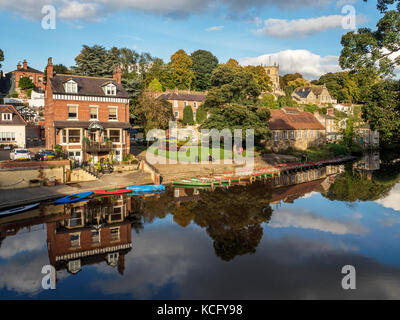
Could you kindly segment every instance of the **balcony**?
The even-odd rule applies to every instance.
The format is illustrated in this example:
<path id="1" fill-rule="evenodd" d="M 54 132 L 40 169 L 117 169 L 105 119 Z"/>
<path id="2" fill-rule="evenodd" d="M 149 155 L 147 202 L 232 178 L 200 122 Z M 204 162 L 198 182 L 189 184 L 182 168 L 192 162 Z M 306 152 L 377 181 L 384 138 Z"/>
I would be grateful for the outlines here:
<path id="1" fill-rule="evenodd" d="M 83 148 L 84 152 L 89 153 L 99 153 L 104 152 L 106 153 L 111 151 L 112 149 L 112 143 L 111 141 L 105 142 L 85 141 L 83 141 Z"/>

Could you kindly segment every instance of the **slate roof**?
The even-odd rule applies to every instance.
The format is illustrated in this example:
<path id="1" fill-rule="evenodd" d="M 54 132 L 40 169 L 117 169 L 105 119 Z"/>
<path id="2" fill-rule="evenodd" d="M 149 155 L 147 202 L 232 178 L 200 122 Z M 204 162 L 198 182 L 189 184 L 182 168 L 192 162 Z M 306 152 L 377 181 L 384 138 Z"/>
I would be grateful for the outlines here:
<path id="1" fill-rule="evenodd" d="M 314 115 L 308 112 L 299 111 L 297 108 L 285 108 L 283 109 L 274 109 L 270 110 L 271 117 L 268 123 L 271 130 L 303 130 L 307 129 L 316 130 L 324 130 L 325 128 L 314 116 Z M 293 109 L 297 110 L 296 113 Z M 289 112 L 284 112 L 285 110 Z"/>
<path id="2" fill-rule="evenodd" d="M 15 108 L 14 106 L 10 105 L 0 105 L 0 125 L 22 125 L 26 126 L 26 122 L 21 115 Z M 11 113 L 12 115 L 12 120 L 10 121 L 4 121 L 3 122 L 1 114 L 4 113 Z"/>
<path id="3" fill-rule="evenodd" d="M 307 86 L 309 87 L 304 87 L 296 88 L 294 92 L 295 94 L 301 98 L 306 98 L 312 91 L 315 95 L 319 96 L 322 92 L 325 87 L 321 86 Z"/>
<path id="4" fill-rule="evenodd" d="M 206 96 L 205 94 L 197 93 L 180 93 L 173 92 L 169 93 L 162 94 L 158 97 L 161 99 L 170 100 L 191 101 L 202 102 L 204 101 Z"/>
<path id="5" fill-rule="evenodd" d="M 70 75 L 64 75 L 61 74 L 53 76 L 50 80 L 50 83 L 52 88 L 53 94 L 62 94 L 75 95 L 94 96 L 107 97 L 126 98 L 130 97 L 121 84 L 117 83 L 118 82 L 111 78 L 105 78 L 84 76 Z M 75 81 L 78 85 L 78 93 L 67 93 L 64 87 L 64 83 L 70 80 Z M 109 83 L 113 83 L 116 87 L 116 96 L 107 96 L 104 92 L 102 87 Z"/>
<path id="6" fill-rule="evenodd" d="M 18 72 L 35 73 L 39 73 L 44 75 L 44 72 L 30 67 L 28 66 L 27 65 L 27 69 L 26 69 L 22 67 L 20 68 L 22 69 L 17 69 L 11 72 L 12 73 Z"/>

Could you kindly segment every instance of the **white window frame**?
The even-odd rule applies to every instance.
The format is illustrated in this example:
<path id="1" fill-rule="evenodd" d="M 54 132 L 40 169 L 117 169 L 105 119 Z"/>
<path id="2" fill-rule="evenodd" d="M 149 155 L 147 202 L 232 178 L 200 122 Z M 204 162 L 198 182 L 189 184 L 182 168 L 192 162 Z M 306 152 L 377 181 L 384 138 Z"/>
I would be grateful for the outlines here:
<path id="1" fill-rule="evenodd" d="M 69 80 L 64 84 L 64 88 L 66 93 L 78 93 L 78 85 L 75 81 L 71 80 Z"/>
<path id="2" fill-rule="evenodd" d="M 99 114 L 98 116 L 99 108 L 97 105 L 89 105 L 89 121 L 98 121 L 99 119 Z M 91 109 L 93 109 L 96 108 L 96 119 L 92 119 L 91 116 Z"/>
<path id="3" fill-rule="evenodd" d="M 274 141 L 277 142 L 279 141 L 279 132 L 277 131 L 275 131 L 273 132 L 274 136 Z"/>
<path id="4" fill-rule="evenodd" d="M 295 131 L 294 130 L 290 130 L 290 140 L 295 140 Z"/>
<path id="5" fill-rule="evenodd" d="M 193 104 L 194 108 L 197 108 L 197 101 L 194 101 Z"/>
<path id="6" fill-rule="evenodd" d="M 283 130 L 282 134 L 283 140 L 288 140 L 288 134 L 287 130 Z"/>
<path id="7" fill-rule="evenodd" d="M 176 100 L 174 100 L 174 106 L 173 104 L 174 108 L 178 108 L 178 101 Z"/>
<path id="8" fill-rule="evenodd" d="M 2 120 L 5 121 L 12 121 L 12 113 L 2 113 Z"/>
<path id="9" fill-rule="evenodd" d="M 71 233 L 70 236 L 70 247 L 71 249 L 80 248 L 81 244 L 80 242 L 81 238 L 81 233 L 79 232 L 77 233 Z M 78 236 L 78 241 L 77 239 L 78 244 L 77 245 L 73 245 L 71 238 L 71 236 Z"/>
<path id="10" fill-rule="evenodd" d="M 73 104 L 68 104 L 67 107 L 67 111 L 68 121 L 79 121 L 79 105 Z M 69 107 L 76 107 L 76 118 L 70 118 L 69 115 Z"/>
<path id="11" fill-rule="evenodd" d="M 82 144 L 83 134 L 82 129 L 80 128 L 67 128 L 65 129 L 67 133 L 66 139 L 66 143 L 62 143 L 62 145 L 80 145 Z M 80 142 L 78 143 L 69 143 L 69 131 L 72 130 L 79 130 L 80 132 Z M 77 150 L 75 151 L 79 151 L 81 150 Z M 62 136 L 61 138 L 63 138 Z M 63 136 L 63 133 L 62 134 Z"/>
<path id="12" fill-rule="evenodd" d="M 175 118 L 179 118 L 179 111 L 175 111 L 174 114 L 174 116 Z"/>
<path id="13" fill-rule="evenodd" d="M 114 128 L 116 129 L 107 129 L 107 136 L 110 140 L 111 141 L 110 131 L 112 130 L 115 131 L 119 131 L 120 133 L 120 141 L 118 142 L 112 142 L 113 145 L 122 145 L 122 131 L 123 133 L 122 129 Z"/>
<path id="14" fill-rule="evenodd" d="M 113 84 L 111 83 L 105 86 L 104 87 L 104 93 L 108 96 L 116 96 L 116 86 Z M 108 89 L 110 89 L 111 93 L 108 92 Z"/>
<path id="15" fill-rule="evenodd" d="M 118 107 L 116 106 L 109 106 L 108 109 L 108 121 L 118 121 Z M 116 119 L 110 119 L 110 109 L 112 109 L 113 107 L 116 111 Z"/>
<path id="16" fill-rule="evenodd" d="M 112 227 L 114 228 L 110 228 L 110 241 L 112 242 L 116 241 L 120 241 L 120 227 Z M 118 231 L 118 239 L 113 239 L 112 236 L 112 230 L 114 230 L 117 229 Z"/>

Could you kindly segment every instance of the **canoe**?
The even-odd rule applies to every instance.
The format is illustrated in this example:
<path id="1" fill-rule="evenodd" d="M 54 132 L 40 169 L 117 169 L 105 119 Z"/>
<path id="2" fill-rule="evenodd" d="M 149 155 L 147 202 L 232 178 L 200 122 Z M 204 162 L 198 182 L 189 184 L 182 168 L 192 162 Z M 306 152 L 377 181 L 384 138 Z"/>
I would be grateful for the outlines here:
<path id="1" fill-rule="evenodd" d="M 173 181 L 173 184 L 176 186 L 210 186 L 214 185 L 215 186 L 220 185 L 224 185 L 229 184 L 229 180 L 223 179 L 218 179 L 216 180 L 212 179 L 208 179 L 205 178 L 201 179 L 193 179 L 185 180 Z"/>
<path id="2" fill-rule="evenodd" d="M 10 215 L 18 213 L 27 211 L 37 207 L 41 204 L 39 203 L 33 203 L 35 204 L 25 205 L 27 206 L 22 206 L 14 208 L 0 212 L 0 216 Z"/>
<path id="3" fill-rule="evenodd" d="M 107 189 L 103 190 L 97 190 L 93 191 L 94 195 L 111 195 L 115 194 L 115 195 L 119 194 L 123 194 L 131 192 L 130 190 L 126 189 Z"/>
<path id="4" fill-rule="evenodd" d="M 84 193 L 80 193 L 72 195 L 71 195 L 58 199 L 53 203 L 55 204 L 65 204 L 78 202 L 83 200 L 93 194 L 93 192 L 82 192 Z"/>
<path id="5" fill-rule="evenodd" d="M 130 186 L 125 189 L 129 189 L 127 190 L 134 192 L 164 192 L 165 190 L 165 186 L 163 185 L 137 185 L 133 186 Z"/>

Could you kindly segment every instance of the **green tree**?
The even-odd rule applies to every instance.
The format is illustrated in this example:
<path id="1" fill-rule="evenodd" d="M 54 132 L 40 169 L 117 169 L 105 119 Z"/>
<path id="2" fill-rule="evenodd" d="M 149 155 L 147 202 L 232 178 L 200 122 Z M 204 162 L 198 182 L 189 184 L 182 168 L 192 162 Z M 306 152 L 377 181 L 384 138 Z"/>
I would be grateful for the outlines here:
<path id="1" fill-rule="evenodd" d="M 0 49 L 0 62 L 1 62 L 4 61 L 4 53 L 2 49 Z M 2 64 L 0 63 L 0 69 L 2 66 Z"/>
<path id="2" fill-rule="evenodd" d="M 232 136 L 234 135 L 234 129 L 243 129 L 243 134 L 242 138 L 244 141 L 247 128 L 248 129 L 254 129 L 254 133 L 256 141 L 268 138 L 270 132 L 267 123 L 270 116 L 269 110 L 263 106 L 258 106 L 242 105 L 235 103 L 226 105 L 223 109 L 214 110 L 211 114 L 209 118 L 205 120 L 201 126 L 202 129 L 215 129 L 220 130 L 227 129 L 231 130 Z"/>
<path id="3" fill-rule="evenodd" d="M 191 89 L 191 84 L 195 76 L 192 68 L 193 62 L 191 58 L 185 51 L 181 49 L 174 53 L 171 57 L 171 61 L 169 65 L 171 72 L 173 82 L 176 88 L 181 89 Z"/>
<path id="4" fill-rule="evenodd" d="M 192 68 L 195 77 L 193 81 L 192 86 L 194 90 L 204 91 L 209 89 L 211 85 L 211 76 L 213 71 L 218 65 L 218 59 L 211 52 L 204 50 L 197 50 L 191 54 L 191 58 L 193 63 Z"/>
<path id="5" fill-rule="evenodd" d="M 350 115 L 347 121 L 345 130 L 344 135 L 344 142 L 346 146 L 346 147 L 351 148 L 353 144 L 354 132 L 354 118 L 351 116 Z"/>
<path id="6" fill-rule="evenodd" d="M 250 73 L 253 77 L 255 81 L 259 86 L 262 92 L 271 92 L 272 90 L 272 83 L 265 69 L 261 66 L 245 66 L 244 70 Z"/>
<path id="7" fill-rule="evenodd" d="M 207 116 L 207 112 L 204 108 L 203 106 L 200 106 L 196 113 L 196 122 L 200 124 L 201 124 L 206 120 Z"/>
<path id="8" fill-rule="evenodd" d="M 275 96 L 271 94 L 265 94 L 262 99 L 261 101 L 262 105 L 266 106 L 269 109 L 279 109 L 280 107 L 279 102 L 275 100 Z"/>
<path id="9" fill-rule="evenodd" d="M 148 89 L 146 89 L 141 95 L 138 100 L 138 102 L 135 106 L 134 111 L 139 123 L 144 127 L 146 135 L 149 130 L 154 129 L 167 129 L 172 118 L 172 105 L 168 101 L 156 98 L 153 92 Z"/>
<path id="10" fill-rule="evenodd" d="M 163 87 L 157 78 L 154 78 L 150 83 L 148 87 L 150 87 L 148 88 L 155 92 L 161 92 L 163 91 Z"/>
<path id="11" fill-rule="evenodd" d="M 84 45 L 79 55 L 75 58 L 76 66 L 73 67 L 73 72 L 76 74 L 91 76 L 111 76 L 112 72 L 109 65 L 107 65 L 108 60 L 108 53 L 104 46 L 96 45 L 92 46 Z"/>
<path id="12" fill-rule="evenodd" d="M 61 64 L 57 64 L 53 66 L 53 69 L 56 74 L 68 74 L 72 72 L 65 66 L 66 65 Z"/>
<path id="13" fill-rule="evenodd" d="M 355 73 L 345 72 L 338 72 L 336 73 L 328 73 L 321 76 L 319 80 L 314 82 L 315 85 L 325 85 L 333 97 L 339 101 L 337 102 L 354 103 L 361 102 L 361 89 L 360 87 L 361 83 L 359 83 L 357 75 Z"/>
<path id="14" fill-rule="evenodd" d="M 192 125 L 194 124 L 193 113 L 191 106 L 187 105 L 184 109 L 183 112 L 183 122 L 182 120 L 183 125 Z"/>
<path id="15" fill-rule="evenodd" d="M 27 77 L 21 77 L 19 81 L 19 88 L 23 90 L 26 90 L 34 88 L 35 86 L 31 79 Z"/>

